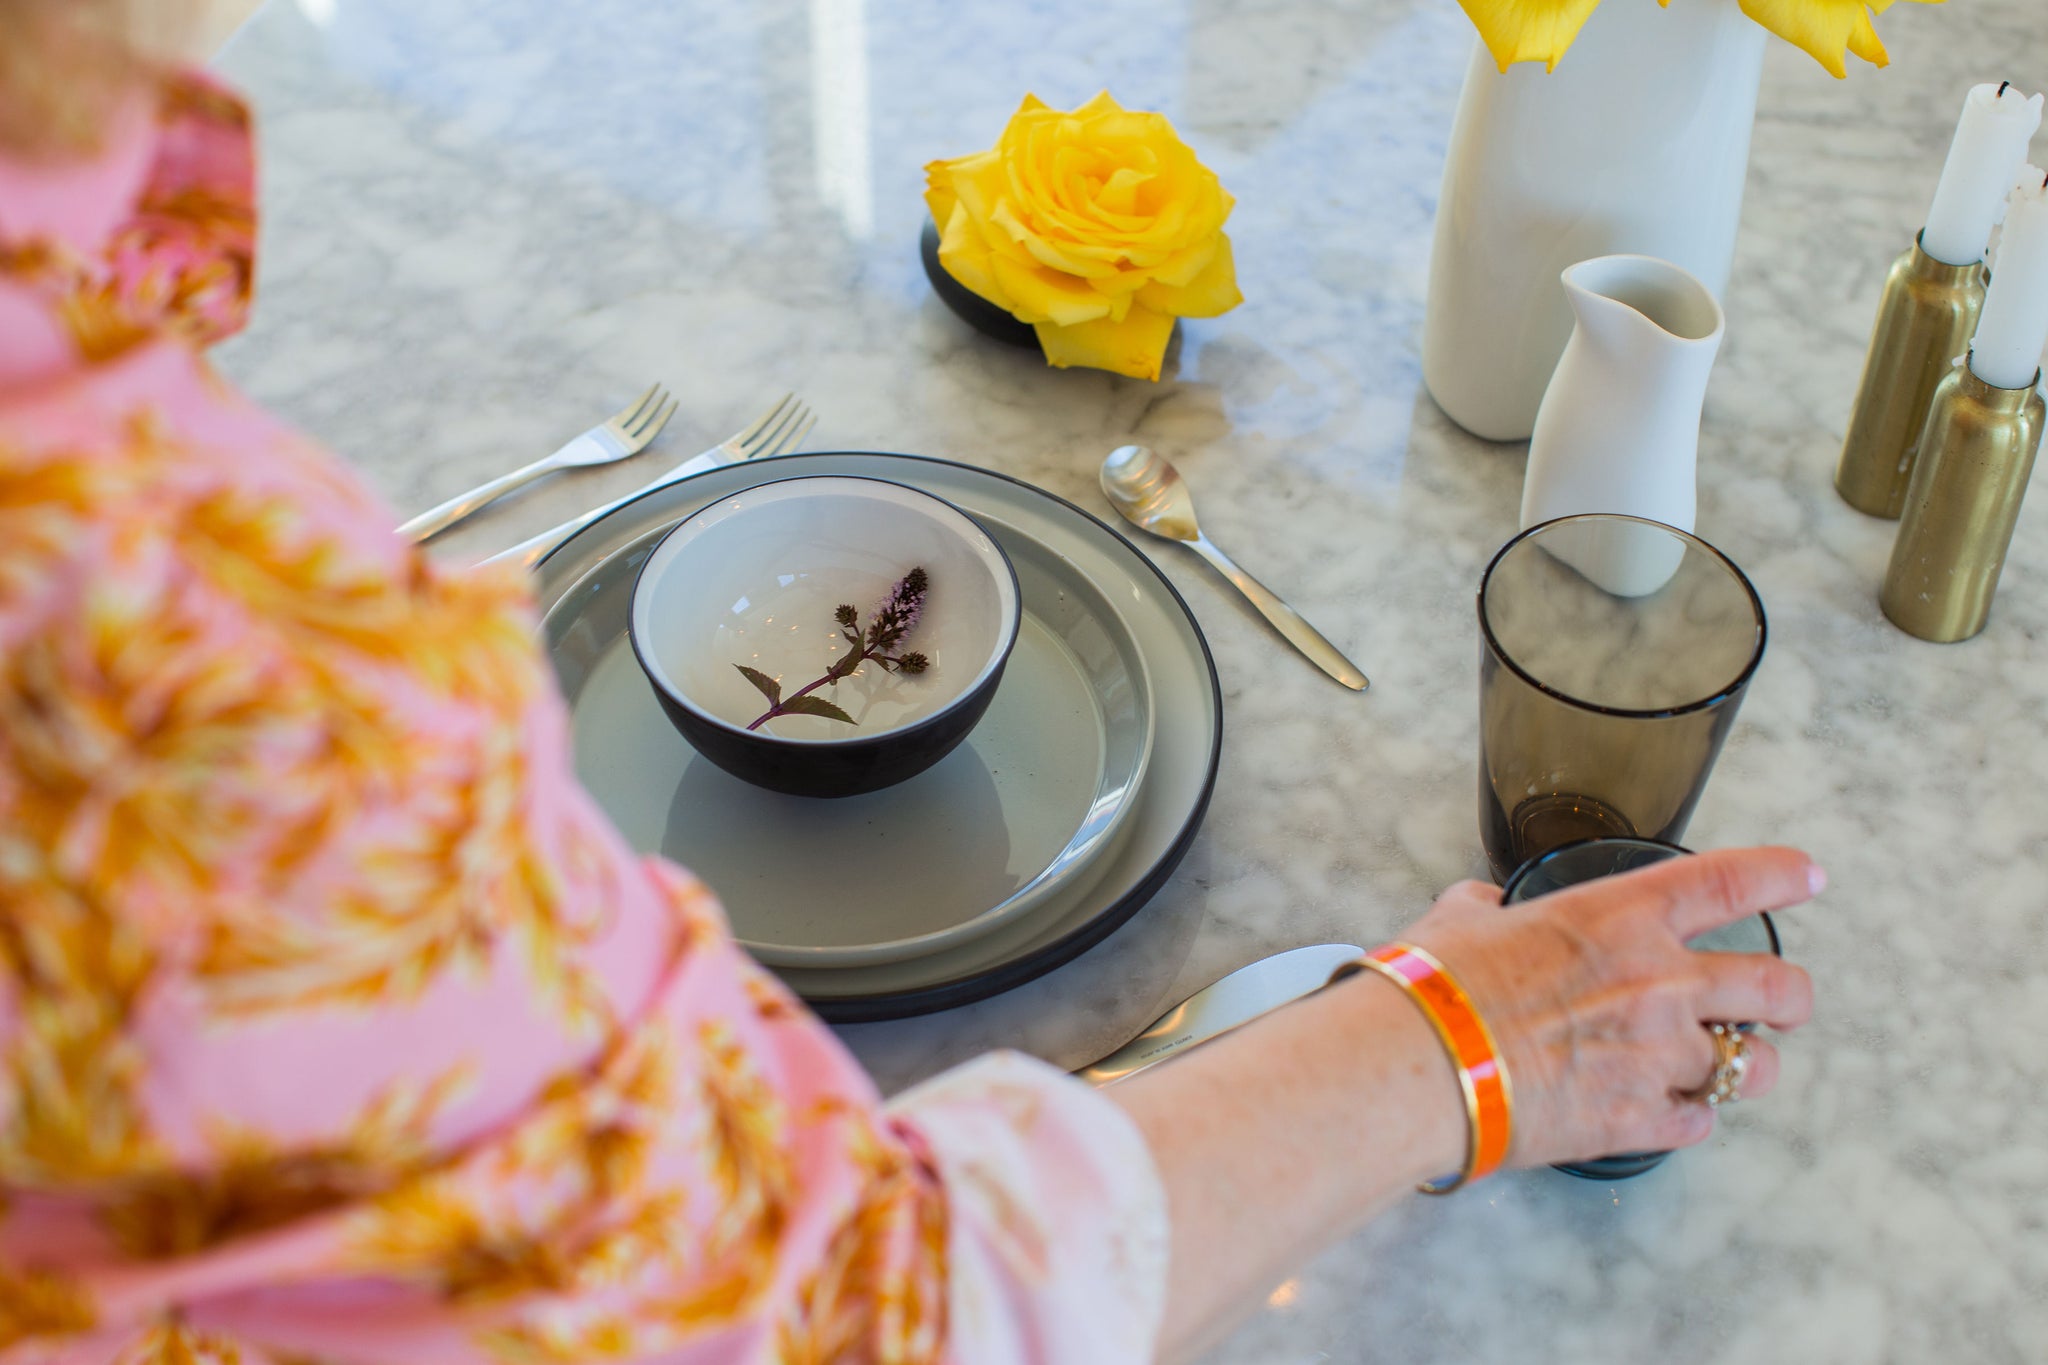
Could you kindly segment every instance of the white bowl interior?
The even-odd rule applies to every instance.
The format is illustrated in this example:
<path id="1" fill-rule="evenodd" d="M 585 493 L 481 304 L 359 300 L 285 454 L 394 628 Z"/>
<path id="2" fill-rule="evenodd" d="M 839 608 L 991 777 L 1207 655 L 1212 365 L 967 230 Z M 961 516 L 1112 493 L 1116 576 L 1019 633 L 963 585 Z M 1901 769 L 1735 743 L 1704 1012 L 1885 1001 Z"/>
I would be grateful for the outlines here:
<path id="1" fill-rule="evenodd" d="M 840 603 L 854 605 L 864 630 L 894 584 L 915 567 L 924 567 L 931 583 L 920 620 L 897 650 L 923 652 L 931 664 L 923 674 L 898 674 L 869 661 L 848 677 L 810 693 L 844 709 L 858 725 L 816 716 L 778 716 L 756 733 L 807 743 L 847 742 L 913 725 L 945 710 L 991 671 L 1014 631 L 1018 607 L 1015 580 L 998 546 L 978 524 L 941 500 L 900 485 L 860 478 L 814 477 L 767 484 L 718 501 L 675 528 L 642 570 L 632 605 L 633 628 L 649 670 L 686 704 L 712 719 L 742 730 L 768 708 L 768 701 L 735 667 L 743 664 L 777 679 L 786 698 L 821 676 L 851 648 L 833 614 Z"/>

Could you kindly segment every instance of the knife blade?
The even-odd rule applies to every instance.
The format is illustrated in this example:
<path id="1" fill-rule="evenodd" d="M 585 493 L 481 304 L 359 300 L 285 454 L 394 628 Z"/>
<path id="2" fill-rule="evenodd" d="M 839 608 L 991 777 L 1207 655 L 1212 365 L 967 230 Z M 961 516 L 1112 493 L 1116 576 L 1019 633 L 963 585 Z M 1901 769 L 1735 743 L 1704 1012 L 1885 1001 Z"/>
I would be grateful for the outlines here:
<path id="1" fill-rule="evenodd" d="M 1295 948 L 1259 959 L 1226 975 L 1160 1017 L 1126 1045 L 1072 1074 L 1099 1087 L 1118 1081 L 1231 1030 L 1322 987 L 1336 968 L 1363 955 L 1363 949 L 1353 945 L 1330 943 Z"/>

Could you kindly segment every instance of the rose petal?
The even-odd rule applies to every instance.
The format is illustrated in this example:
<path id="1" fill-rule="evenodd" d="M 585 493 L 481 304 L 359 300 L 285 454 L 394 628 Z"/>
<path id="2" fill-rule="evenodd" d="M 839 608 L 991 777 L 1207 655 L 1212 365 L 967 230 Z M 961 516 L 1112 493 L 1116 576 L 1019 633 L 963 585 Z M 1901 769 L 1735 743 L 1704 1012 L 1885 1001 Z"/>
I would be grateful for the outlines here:
<path id="1" fill-rule="evenodd" d="M 1243 297 L 1236 281 L 1232 248 L 1228 236 L 1218 236 L 1210 261 L 1198 275 L 1183 286 L 1173 286 L 1154 280 L 1138 294 L 1138 304 L 1161 312 L 1184 317 L 1213 317 L 1228 311 L 1242 303 Z"/>
<path id="2" fill-rule="evenodd" d="M 991 221 L 1006 232 L 1013 241 L 1042 266 L 1074 276 L 1085 277 L 1116 274 L 1116 267 L 1101 261 L 1069 254 L 1033 231 L 1015 215 L 1007 201 L 997 206 Z"/>
<path id="3" fill-rule="evenodd" d="M 1080 366 L 1104 369 L 1133 377 L 1154 380 L 1158 379 L 1165 351 L 1174 327 L 1174 318 L 1142 307 L 1134 307 L 1122 321 L 1101 320 L 1060 327 L 1042 323 L 1034 328 L 1049 364 L 1062 368 Z"/>
<path id="4" fill-rule="evenodd" d="M 1135 269 L 1119 269 L 1108 275 L 1089 278 L 1090 285 L 1099 292 L 1111 297 L 1134 294 L 1146 287 L 1152 279 L 1150 271 Z"/>
<path id="5" fill-rule="evenodd" d="M 980 233 L 976 231 L 964 208 L 957 205 L 942 231 L 938 255 L 942 266 L 951 277 L 975 294 L 1008 311 L 1014 311 L 1014 303 L 998 282 L 990 266 L 991 256 Z"/>
<path id="6" fill-rule="evenodd" d="M 1124 113 L 1123 107 L 1105 88 L 1073 111 L 1073 118 L 1087 118 L 1106 113 Z"/>
<path id="7" fill-rule="evenodd" d="M 1049 321 L 1064 326 L 1104 317 L 1110 312 L 1110 302 L 1106 297 L 1075 277 L 1034 265 L 1022 265 L 1002 255 L 991 255 L 990 262 L 996 282 L 1015 302 L 1012 312 L 1022 320 L 1033 322 Z"/>
<path id="8" fill-rule="evenodd" d="M 935 161 L 926 165 L 927 187 L 925 198 L 934 223 L 943 225 L 948 222 L 958 201 L 958 197 L 952 186 L 951 162 Z"/>
<path id="9" fill-rule="evenodd" d="M 1150 272 L 1154 278 L 1164 285 L 1177 288 L 1188 285 L 1207 268 L 1219 250 L 1220 234 L 1203 237 L 1192 246 L 1157 264 Z"/>

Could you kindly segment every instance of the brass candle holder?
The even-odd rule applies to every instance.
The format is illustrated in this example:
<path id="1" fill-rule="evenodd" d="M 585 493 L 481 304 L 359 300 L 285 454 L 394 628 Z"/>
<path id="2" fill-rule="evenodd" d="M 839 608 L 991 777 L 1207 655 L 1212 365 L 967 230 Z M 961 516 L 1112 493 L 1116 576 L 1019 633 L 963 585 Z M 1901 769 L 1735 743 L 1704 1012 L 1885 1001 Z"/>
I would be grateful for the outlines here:
<path id="1" fill-rule="evenodd" d="M 1921 437 L 1897 537 L 1880 598 L 1885 615 L 1902 629 L 1924 640 L 1947 643 L 1970 638 L 1984 628 L 2042 435 L 2048 408 L 2037 388 L 2040 376 L 2025 389 L 1994 387 L 1976 376 L 1965 362 L 1937 387 Z"/>
<path id="2" fill-rule="evenodd" d="M 1888 520 L 1900 517 L 1935 390 L 1968 347 L 1984 300 L 1988 275 L 1981 261 L 1959 266 L 1946 264 L 1926 254 L 1917 235 L 1914 244 L 1894 262 L 1888 274 L 1834 482 L 1840 494 L 1853 508 Z"/>

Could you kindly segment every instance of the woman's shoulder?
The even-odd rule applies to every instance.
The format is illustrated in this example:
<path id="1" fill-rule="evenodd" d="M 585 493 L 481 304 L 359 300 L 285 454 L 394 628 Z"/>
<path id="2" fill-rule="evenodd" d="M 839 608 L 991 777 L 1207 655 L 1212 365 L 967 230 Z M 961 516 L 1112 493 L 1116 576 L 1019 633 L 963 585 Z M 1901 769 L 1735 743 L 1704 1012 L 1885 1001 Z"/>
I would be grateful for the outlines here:
<path id="1" fill-rule="evenodd" d="M 521 713 L 547 687 L 525 583 L 514 569 L 460 573 L 436 566 L 394 532 L 394 515 L 345 463 L 238 393 L 189 347 L 166 340 L 27 392 L 0 395 L 0 651 L 34 631 L 62 638 L 118 611 L 145 635 L 190 615 L 178 652 L 232 660 L 244 671 L 319 689 L 301 700 L 386 714 L 409 711 L 412 727 L 439 707 L 474 708 L 502 717 Z"/>
<path id="2" fill-rule="evenodd" d="M 391 534 L 392 517 L 374 493 L 345 465 L 312 441 L 243 397 L 197 353 L 177 341 L 159 340 L 137 347 L 113 360 L 0 391 L 0 519 L 34 518 L 51 531 L 126 524 L 136 531 L 198 533 L 235 507 L 257 517 L 275 533 L 267 543 L 245 543 L 245 549 L 283 551 L 285 541 L 322 542 L 330 568 L 403 579 L 413 575 L 406 546 Z"/>

